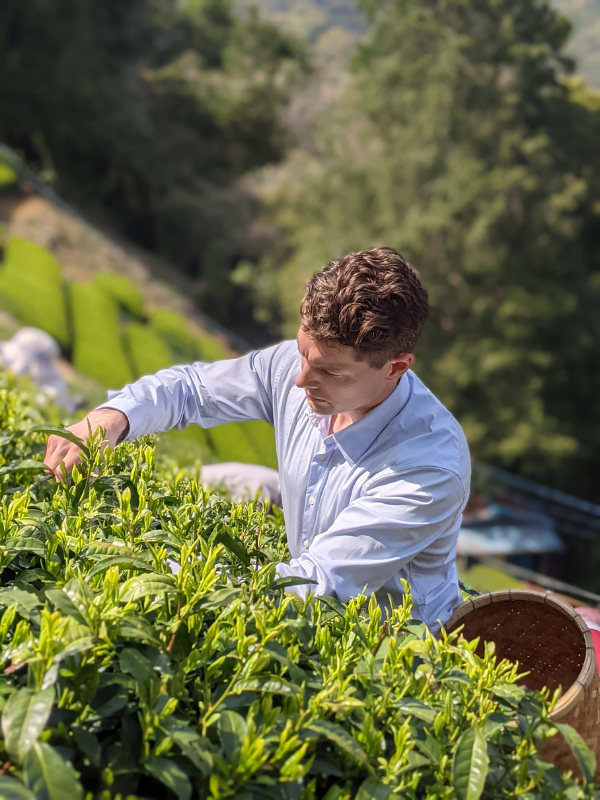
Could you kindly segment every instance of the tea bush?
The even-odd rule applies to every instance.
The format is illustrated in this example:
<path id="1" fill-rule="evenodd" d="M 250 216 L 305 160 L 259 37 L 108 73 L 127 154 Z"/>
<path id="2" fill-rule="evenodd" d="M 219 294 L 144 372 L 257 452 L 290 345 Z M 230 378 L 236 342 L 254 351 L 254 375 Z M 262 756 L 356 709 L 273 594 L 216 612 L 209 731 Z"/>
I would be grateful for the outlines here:
<path id="1" fill-rule="evenodd" d="M 96 380 L 107 388 L 120 389 L 127 383 L 133 380 L 132 370 L 124 351 L 116 303 L 94 284 L 72 283 L 70 289 L 74 339 L 73 354 L 73 364 L 80 371 Z"/>
<path id="2" fill-rule="evenodd" d="M 101 270 L 94 275 L 94 284 L 106 294 L 122 309 L 135 318 L 140 319 L 144 319 L 144 310 L 145 302 L 143 297 L 137 286 L 131 281 L 123 276 L 105 270 Z"/>
<path id="3" fill-rule="evenodd" d="M 574 800 L 599 796 L 589 781 L 580 786 L 540 759 L 535 744 L 558 731 L 548 717 L 548 698 L 516 686 L 517 667 L 496 661 L 489 647 L 483 659 L 456 634 L 436 640 L 422 624 L 412 619 L 409 592 L 403 605 L 383 613 L 372 597 L 359 596 L 344 606 L 330 597 L 305 601 L 286 591 L 292 579 L 276 580 L 273 564 L 287 556 L 282 518 L 252 504 L 235 505 L 203 490 L 192 476 L 171 465 L 157 465 L 151 439 L 123 444 L 100 457 L 98 439 L 88 443 L 71 479 L 60 485 L 38 469 L 46 434 L 56 429 L 45 427 L 28 391 L 0 376 L 0 570 L 0 703 L 2 718 L 0 797 L 63 800 L 234 798 L 241 800 L 382 800 L 386 798 L 508 798 Z M 564 729 L 588 778 L 596 768 L 593 757 L 569 727 Z"/>
<path id="4" fill-rule="evenodd" d="M 189 331 L 187 320 L 180 315 L 167 309 L 158 308 L 154 311 L 150 320 L 150 326 L 169 346 L 175 357 L 172 363 L 192 363 L 200 358 L 199 349 Z"/>
<path id="5" fill-rule="evenodd" d="M 60 265 L 46 249 L 14 236 L 7 244 L 4 266 L 0 268 L 0 307 L 10 311 L 23 323 L 39 327 L 54 336 L 71 355 L 76 370 L 107 388 L 118 389 L 136 377 L 153 373 L 166 366 L 199 360 L 210 361 L 228 357 L 220 343 L 208 336 L 195 337 L 190 334 L 187 321 L 183 316 L 164 308 L 155 309 L 147 324 L 144 317 L 144 299 L 137 286 L 130 280 L 105 270 L 97 272 L 91 284 L 63 283 Z M 265 422 L 226 425 L 211 435 L 176 432 L 165 437 L 163 451 L 189 464 L 199 459 L 207 463 L 221 460 L 257 463 L 277 468 L 273 428 Z M 72 332 L 67 321 L 70 315 Z M 136 320 L 127 322 L 119 317 Z"/>
<path id="6" fill-rule="evenodd" d="M 0 306 L 17 316 L 24 324 L 41 328 L 49 333 L 65 348 L 69 343 L 66 304 L 60 265 L 52 255 L 37 245 L 17 237 L 12 237 L 7 244 L 4 255 L 4 262 L 0 271 Z"/>
<path id="7" fill-rule="evenodd" d="M 171 350 L 162 338 L 146 326 L 139 323 L 129 323 L 126 327 L 126 334 L 127 346 L 134 371 L 136 377 L 152 374 L 175 363 Z"/>
<path id="8" fill-rule="evenodd" d="M 258 455 L 259 459 L 259 463 L 274 469 L 278 468 L 273 427 L 267 422 L 257 420 L 242 423 L 243 430 L 253 448 Z"/>
<path id="9" fill-rule="evenodd" d="M 199 353 L 199 360 L 211 362 L 227 358 L 228 357 L 221 345 L 213 339 L 207 336 L 201 336 L 196 338 L 196 343 Z"/>
<path id="10" fill-rule="evenodd" d="M 258 464 L 263 463 L 259 455 L 245 433 L 244 428 L 248 423 L 238 423 L 234 422 L 206 429 L 207 438 L 218 461 L 223 462 L 233 461 L 252 464 Z"/>

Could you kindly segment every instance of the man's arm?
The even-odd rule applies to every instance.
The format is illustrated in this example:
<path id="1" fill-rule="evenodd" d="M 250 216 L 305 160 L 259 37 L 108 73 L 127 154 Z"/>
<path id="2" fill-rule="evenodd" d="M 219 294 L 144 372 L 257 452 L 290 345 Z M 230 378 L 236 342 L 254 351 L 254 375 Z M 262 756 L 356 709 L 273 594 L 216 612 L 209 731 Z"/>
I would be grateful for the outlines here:
<path id="1" fill-rule="evenodd" d="M 273 387 L 277 374 L 293 356 L 297 349 L 295 342 L 285 342 L 273 347 L 237 358 L 211 363 L 197 362 L 191 365 L 176 366 L 142 378 L 112 395 L 111 399 L 68 430 L 85 440 L 91 431 L 103 426 L 107 431 L 107 440 L 112 447 L 123 438 L 131 440 L 145 433 L 153 433 L 186 426 L 193 423 L 206 427 L 234 421 L 261 420 L 273 421 Z M 58 437 L 49 437 L 45 463 L 58 479 L 63 476 L 59 466 L 63 459 L 68 472 L 79 459 L 79 450 L 76 445 Z"/>
<path id="2" fill-rule="evenodd" d="M 372 481 L 365 493 L 342 511 L 329 529 L 316 535 L 303 553 L 288 564 L 278 564 L 278 575 L 311 578 L 315 584 L 290 587 L 298 594 L 332 595 L 344 602 L 365 590 L 369 593 L 378 591 L 408 565 L 412 593 L 416 605 L 422 608 L 422 619 L 434 627 L 436 618 L 427 612 L 430 601 L 444 593 L 444 586 L 452 572 L 460 515 L 466 499 L 466 492 L 459 477 L 450 471 L 428 468 L 395 474 L 387 474 Z M 449 596 L 456 594 L 455 577 L 448 588 Z"/>

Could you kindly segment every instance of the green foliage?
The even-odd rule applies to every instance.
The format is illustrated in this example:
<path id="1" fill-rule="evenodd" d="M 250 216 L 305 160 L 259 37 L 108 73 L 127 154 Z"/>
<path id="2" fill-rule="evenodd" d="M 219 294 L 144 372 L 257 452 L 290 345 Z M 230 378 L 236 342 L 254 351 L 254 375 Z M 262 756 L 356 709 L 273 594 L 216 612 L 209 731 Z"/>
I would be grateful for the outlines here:
<path id="1" fill-rule="evenodd" d="M 166 341 L 174 355 L 177 363 L 192 363 L 198 359 L 198 349 L 189 331 L 188 321 L 182 316 L 165 308 L 157 308 L 152 314 L 150 321 L 150 327 Z"/>
<path id="2" fill-rule="evenodd" d="M 244 20 L 234 17 L 227 0 L 128 0 L 88 4 L 85 0 L 59 0 L 50 7 L 45 0 L 6 0 L 2 5 L 1 32 L 0 51 L 0 139 L 22 152 L 33 165 L 60 177 L 61 189 L 108 212 L 119 229 L 142 245 L 159 252 L 191 276 L 201 277 L 212 316 L 225 314 L 234 287 L 223 278 L 244 248 L 242 233 L 250 222 L 248 195 L 235 183 L 244 172 L 281 157 L 287 140 L 280 113 L 299 74 L 305 70 L 305 47 L 254 15 Z M 244 294 L 237 292 L 237 299 L 243 306 Z"/>
<path id="3" fill-rule="evenodd" d="M 483 593 L 511 589 L 522 589 L 526 588 L 524 583 L 516 578 L 496 568 L 482 564 L 475 564 L 459 576 L 470 588 Z"/>
<path id="4" fill-rule="evenodd" d="M 11 237 L 7 244 L 4 256 L 4 263 L 0 271 L 0 304 L 12 313 L 24 324 L 41 328 L 50 334 L 64 347 L 69 345 L 65 296 L 63 288 L 61 268 L 55 258 L 44 249 L 33 243 L 17 237 Z"/>
<path id="5" fill-rule="evenodd" d="M 214 463 L 217 459 L 208 439 L 206 431 L 199 426 L 193 425 L 181 430 L 174 429 L 158 436 L 156 445 L 157 457 L 167 459 L 176 464 L 181 468 L 196 468 L 201 464 Z"/>
<path id="6" fill-rule="evenodd" d="M 303 600 L 285 590 L 293 581 L 275 579 L 274 563 L 287 557 L 281 515 L 271 516 L 251 503 L 236 506 L 205 491 L 181 472 L 157 469 L 151 440 L 123 444 L 100 457 L 100 438 L 88 442 L 71 480 L 60 485 L 16 459 L 39 459 L 45 442 L 30 395 L 0 375 L 0 484 L 0 646 L 2 722 L 0 796 L 20 798 L 202 798 L 363 800 L 390 797 L 490 800 L 519 795 L 546 800 L 593 800 L 593 785 L 578 786 L 540 758 L 536 745 L 551 735 L 564 735 L 587 773 L 595 771 L 594 759 L 573 729 L 550 722 L 548 697 L 516 686 L 518 667 L 496 660 L 490 647 L 481 659 L 458 634 L 435 640 L 422 623 L 412 620 L 409 588 L 403 605 L 383 613 L 373 597 L 358 596 L 344 606 L 331 598 Z M 174 576 L 168 560 L 180 567 Z"/>
<path id="7" fill-rule="evenodd" d="M 124 351 L 116 305 L 103 291 L 93 284 L 73 283 L 70 287 L 71 310 L 73 323 L 73 363 L 76 369 L 93 378 L 106 387 L 114 389 L 119 389 L 134 378 Z"/>
<path id="8" fill-rule="evenodd" d="M 228 357 L 223 347 L 214 339 L 208 336 L 199 336 L 196 340 L 197 347 L 199 351 L 199 360 L 211 362 L 227 358 Z"/>
<path id="9" fill-rule="evenodd" d="M 278 469 L 275 443 L 275 439 L 273 427 L 267 422 L 257 420 L 241 423 L 243 431 L 260 459 L 258 463 L 268 466 L 274 469 Z"/>
<path id="10" fill-rule="evenodd" d="M 132 316 L 139 319 L 143 319 L 145 302 L 142 295 L 138 287 L 130 280 L 120 275 L 103 270 L 96 273 L 94 277 L 94 284 L 107 294 L 118 306 Z"/>
<path id="11" fill-rule="evenodd" d="M 599 213 L 600 113 L 590 102 L 579 103 L 559 73 L 570 24 L 543 2 L 504 0 L 495 3 L 451 1 L 440 6 L 401 0 L 365 0 L 363 6 L 373 19 L 369 35 L 354 59 L 354 81 L 345 99 L 323 118 L 316 156 L 295 154 L 271 199 L 273 217 L 283 232 L 281 247 L 258 275 L 262 287 L 269 271 L 291 334 L 297 325 L 297 311 L 306 279 L 331 259 L 381 243 L 395 247 L 418 268 L 429 290 L 432 313 L 417 350 L 417 371 L 463 424 L 474 456 L 589 498 L 600 498 L 593 470 L 600 441 L 599 377 L 595 366 L 599 359 L 600 221 Z"/>
<path id="12" fill-rule="evenodd" d="M 245 423 L 238 423 L 234 422 L 209 428 L 206 433 L 212 449 L 216 456 L 217 461 L 222 462 L 235 461 L 245 463 L 257 464 L 264 463 L 246 435 L 243 427 Z"/>
<path id="13" fill-rule="evenodd" d="M 173 355 L 165 341 L 152 330 L 149 326 L 138 323 L 129 323 L 126 327 L 126 336 L 127 346 L 131 359 L 135 376 L 139 377 L 154 373 L 173 364 Z"/>
<path id="14" fill-rule="evenodd" d="M 4 162 L 0 161 L 0 191 L 12 186 L 17 181 L 18 177 L 14 170 Z"/>

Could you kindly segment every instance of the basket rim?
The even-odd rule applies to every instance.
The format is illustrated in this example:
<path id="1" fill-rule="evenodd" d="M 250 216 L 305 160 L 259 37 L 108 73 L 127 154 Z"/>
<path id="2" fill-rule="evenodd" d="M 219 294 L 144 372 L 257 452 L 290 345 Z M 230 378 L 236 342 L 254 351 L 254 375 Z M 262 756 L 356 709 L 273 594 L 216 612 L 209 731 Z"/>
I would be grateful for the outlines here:
<path id="1" fill-rule="evenodd" d="M 451 628 L 456 628 L 467 615 L 476 609 L 495 603 L 519 600 L 530 601 L 549 606 L 559 611 L 572 620 L 579 629 L 584 638 L 586 649 L 584 661 L 579 674 L 573 683 L 559 699 L 549 717 L 555 721 L 570 713 L 583 698 L 585 690 L 590 686 L 597 671 L 597 666 L 592 636 L 587 625 L 579 613 L 575 612 L 573 608 L 564 601 L 560 599 L 552 592 L 537 592 L 533 590 L 518 590 L 508 589 L 482 594 L 476 597 L 469 598 L 455 608 L 453 613 L 443 627 L 447 631 Z"/>

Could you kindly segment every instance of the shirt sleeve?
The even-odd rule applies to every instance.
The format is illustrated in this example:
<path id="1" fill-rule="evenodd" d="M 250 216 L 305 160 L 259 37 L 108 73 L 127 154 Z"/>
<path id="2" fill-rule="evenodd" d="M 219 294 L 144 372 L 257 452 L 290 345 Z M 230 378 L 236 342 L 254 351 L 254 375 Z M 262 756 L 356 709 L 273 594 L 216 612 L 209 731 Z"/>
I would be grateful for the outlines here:
<path id="1" fill-rule="evenodd" d="M 279 564 L 276 571 L 281 577 L 290 576 L 313 579 L 315 583 L 289 588 L 304 598 L 308 593 L 334 596 L 343 602 L 363 592 L 376 592 L 397 575 L 407 565 L 415 563 L 422 582 L 440 580 L 440 576 L 446 576 L 454 560 L 458 526 L 457 521 L 466 500 L 466 492 L 460 479 L 455 473 L 441 469 L 426 468 L 399 473 L 391 471 L 374 479 L 362 495 L 340 513 L 331 527 L 315 536 L 307 550 L 288 564 Z M 411 586 L 417 603 L 426 597 L 431 587 L 424 585 Z"/>
<path id="2" fill-rule="evenodd" d="M 175 366 L 144 377 L 117 392 L 109 393 L 110 399 L 98 408 L 110 408 L 122 411 L 129 420 L 129 431 L 126 438 L 131 441 L 142 434 L 160 432 L 175 428 L 183 428 L 193 423 L 206 428 L 229 422 L 252 420 L 262 420 L 273 423 L 274 389 L 278 375 L 294 356 L 297 349 L 295 342 L 285 342 L 267 349 L 256 351 L 241 357 L 212 363 L 197 362 L 191 365 Z"/>

